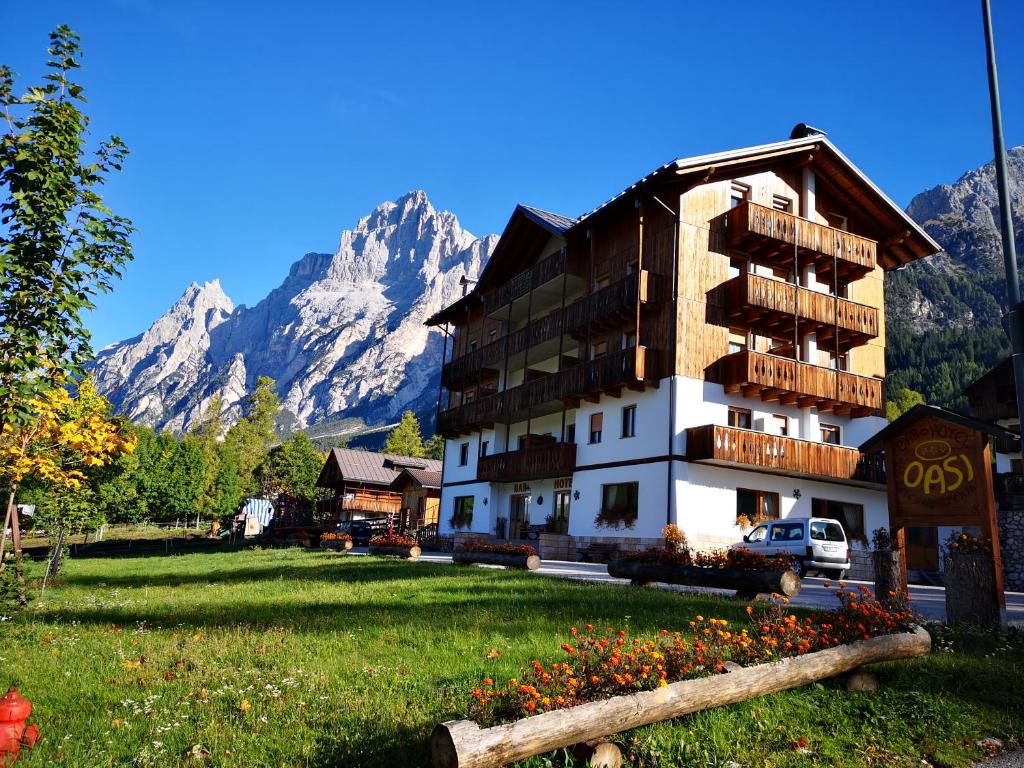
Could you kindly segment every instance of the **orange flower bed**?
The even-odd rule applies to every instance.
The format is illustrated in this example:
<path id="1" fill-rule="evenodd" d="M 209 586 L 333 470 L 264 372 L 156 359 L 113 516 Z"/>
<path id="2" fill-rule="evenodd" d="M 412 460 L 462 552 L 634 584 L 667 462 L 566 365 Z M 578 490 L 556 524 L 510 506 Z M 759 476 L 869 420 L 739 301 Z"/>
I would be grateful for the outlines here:
<path id="1" fill-rule="evenodd" d="M 961 531 L 955 531 L 950 534 L 945 543 L 949 554 L 959 554 L 957 553 L 969 554 L 980 553 L 987 554 L 991 552 L 991 546 L 989 541 Z"/>
<path id="2" fill-rule="evenodd" d="M 802 620 L 787 612 L 788 599 L 777 595 L 769 608 L 758 610 L 748 605 L 749 626 L 735 627 L 727 620 L 698 616 L 689 623 L 689 633 L 662 631 L 654 638 L 631 638 L 626 630 L 609 627 L 602 631 L 589 624 L 582 631 L 572 627 L 569 640 L 561 646 L 563 658 L 547 665 L 535 660 L 516 677 L 499 682 L 487 677 L 472 691 L 469 716 L 483 726 L 513 721 L 533 714 L 576 706 L 583 703 L 660 687 L 673 682 L 722 673 L 727 661 L 745 665 L 765 663 L 878 636 L 911 630 L 916 622 L 910 609 L 890 609 L 875 600 L 866 586 L 847 591 L 841 582 L 836 593 L 842 606 L 838 611 L 820 611 Z"/>
<path id="3" fill-rule="evenodd" d="M 654 547 L 644 550 L 623 555 L 625 561 L 667 565 L 692 566 L 705 568 L 747 570 L 754 571 L 784 571 L 793 567 L 794 558 L 789 555 L 765 555 L 743 548 L 692 553 L 687 549 L 672 549 Z"/>
<path id="4" fill-rule="evenodd" d="M 481 552 L 503 554 L 510 554 L 532 556 L 536 554 L 535 548 L 529 545 L 495 544 L 479 539 L 473 539 L 460 544 L 455 551 L 464 552 Z"/>
<path id="5" fill-rule="evenodd" d="M 407 537 L 391 534 L 393 535 L 384 535 L 376 536 L 370 539 L 369 546 L 388 547 L 411 547 L 418 546 L 417 542 L 413 539 Z"/>
<path id="6" fill-rule="evenodd" d="M 350 534 L 346 533 L 328 532 L 321 535 L 321 541 L 332 541 L 351 542 L 352 538 Z"/>

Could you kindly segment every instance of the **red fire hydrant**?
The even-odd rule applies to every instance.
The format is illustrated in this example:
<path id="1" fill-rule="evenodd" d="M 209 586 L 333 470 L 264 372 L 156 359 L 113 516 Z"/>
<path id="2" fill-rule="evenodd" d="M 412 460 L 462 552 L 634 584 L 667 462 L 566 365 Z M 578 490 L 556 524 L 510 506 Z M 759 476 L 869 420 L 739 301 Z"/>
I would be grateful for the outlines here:
<path id="1" fill-rule="evenodd" d="M 32 747 L 39 740 L 39 732 L 37 726 L 26 724 L 32 710 L 31 702 L 19 694 L 18 689 L 12 686 L 0 700 L 0 768 L 13 764 L 22 746 Z"/>

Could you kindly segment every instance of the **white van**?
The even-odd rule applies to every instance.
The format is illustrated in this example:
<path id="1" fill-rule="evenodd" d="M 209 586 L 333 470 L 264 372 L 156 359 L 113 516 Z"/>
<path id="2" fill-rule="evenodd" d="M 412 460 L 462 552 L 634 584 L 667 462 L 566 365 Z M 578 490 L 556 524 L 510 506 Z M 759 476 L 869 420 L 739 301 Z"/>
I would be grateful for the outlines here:
<path id="1" fill-rule="evenodd" d="M 800 575 L 804 577 L 811 569 L 828 578 L 843 579 L 850 567 L 848 542 L 841 524 L 836 520 L 824 518 L 790 518 L 767 521 L 757 526 L 743 537 L 743 543 L 733 545 L 734 548 L 743 547 L 760 554 L 790 554 L 797 558 Z"/>

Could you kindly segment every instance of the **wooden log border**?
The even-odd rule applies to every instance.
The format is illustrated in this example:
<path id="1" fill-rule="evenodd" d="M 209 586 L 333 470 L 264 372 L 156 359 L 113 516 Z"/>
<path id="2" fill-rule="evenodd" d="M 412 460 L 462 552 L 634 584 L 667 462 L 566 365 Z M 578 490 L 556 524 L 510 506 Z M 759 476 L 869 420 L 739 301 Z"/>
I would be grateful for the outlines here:
<path id="1" fill-rule="evenodd" d="M 536 571 L 541 565 L 541 558 L 535 554 L 531 555 L 511 553 L 503 553 L 467 550 L 456 550 L 452 556 L 453 562 L 459 564 L 483 564 L 501 566 L 508 568 Z"/>
<path id="2" fill-rule="evenodd" d="M 535 755 L 593 740 L 664 720 L 801 686 L 848 672 L 867 664 L 917 657 L 927 654 L 931 647 L 931 637 L 922 626 L 914 631 L 882 636 L 765 664 L 739 668 L 727 673 L 673 683 L 654 690 L 620 696 L 525 718 L 509 724 L 483 728 L 469 720 L 449 721 L 436 726 L 430 737 L 434 768 L 482 768 L 503 765 Z"/>
<path id="3" fill-rule="evenodd" d="M 403 546 L 382 546 L 370 545 L 368 551 L 369 555 L 375 555 L 389 557 L 395 557 L 403 559 L 416 560 L 421 554 L 421 549 L 418 545 L 409 547 Z"/>
<path id="4" fill-rule="evenodd" d="M 759 594 L 775 593 L 791 597 L 797 596 L 801 589 L 801 577 L 794 571 L 756 571 L 727 568 L 723 569 L 641 562 L 617 559 L 608 564 L 609 575 L 639 583 L 659 582 L 664 583 L 734 590 L 742 596 L 753 597 Z"/>

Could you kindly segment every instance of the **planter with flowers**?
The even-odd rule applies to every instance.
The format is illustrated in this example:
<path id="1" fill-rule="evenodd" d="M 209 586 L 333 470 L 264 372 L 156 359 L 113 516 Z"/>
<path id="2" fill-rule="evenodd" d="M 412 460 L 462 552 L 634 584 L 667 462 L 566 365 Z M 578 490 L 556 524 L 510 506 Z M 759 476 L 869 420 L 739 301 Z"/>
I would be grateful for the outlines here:
<path id="1" fill-rule="evenodd" d="M 416 541 L 410 538 L 393 534 L 372 537 L 369 543 L 369 554 L 415 560 L 420 556 L 421 550 Z"/>
<path id="2" fill-rule="evenodd" d="M 565 655 L 551 663 L 531 662 L 531 666 L 501 680 L 486 678 L 477 683 L 468 701 L 468 719 L 445 722 L 435 728 L 430 740 L 435 768 L 479 768 L 503 765 L 543 753 L 599 739 L 636 727 L 719 706 L 731 704 L 850 672 L 866 664 L 916 657 L 929 653 L 932 640 L 908 609 L 893 610 L 875 601 L 866 587 L 851 592 L 839 585 L 840 610 L 820 611 L 802 620 L 789 613 L 783 597 L 764 608 L 747 607 L 750 626 L 734 626 L 725 620 L 696 616 L 687 633 L 663 630 L 653 638 L 630 638 L 626 630 L 571 629 L 568 641 L 561 646 Z"/>
<path id="3" fill-rule="evenodd" d="M 327 532 L 320 537 L 320 543 L 322 548 L 345 553 L 352 549 L 353 543 L 351 535 L 347 533 Z"/>
<path id="4" fill-rule="evenodd" d="M 453 553 L 453 562 L 463 564 L 484 564 L 502 566 L 509 568 L 529 570 L 537 570 L 541 564 L 541 560 L 532 546 L 526 545 L 500 544 L 493 544 L 480 539 L 473 539 L 460 544 Z"/>
<path id="5" fill-rule="evenodd" d="M 608 572 L 613 577 L 629 579 L 635 584 L 663 583 L 733 590 L 740 596 L 750 598 L 760 594 L 779 594 L 791 597 L 798 595 L 801 588 L 801 578 L 793 569 L 793 558 L 785 555 L 764 555 L 742 548 L 709 552 L 691 552 L 685 545 L 685 540 L 682 546 L 675 542 L 671 548 L 653 548 L 623 555 L 609 563 Z"/>

